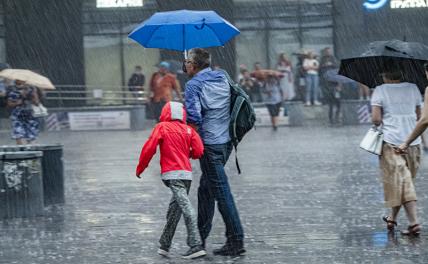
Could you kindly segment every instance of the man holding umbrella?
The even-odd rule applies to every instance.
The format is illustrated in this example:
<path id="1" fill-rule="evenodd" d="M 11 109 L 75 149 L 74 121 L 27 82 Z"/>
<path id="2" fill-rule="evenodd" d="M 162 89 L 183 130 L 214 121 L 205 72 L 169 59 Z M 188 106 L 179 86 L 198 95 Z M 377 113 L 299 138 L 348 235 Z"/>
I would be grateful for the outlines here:
<path id="1" fill-rule="evenodd" d="M 210 54 L 204 49 L 195 48 L 191 50 L 188 58 L 184 63 L 185 70 L 191 79 L 186 85 L 185 94 L 185 103 L 188 116 L 188 123 L 199 131 L 204 144 L 204 154 L 200 161 L 202 174 L 198 191 L 198 225 L 204 247 L 207 238 L 211 230 L 216 202 L 226 227 L 226 242 L 223 247 L 214 251 L 214 255 L 233 256 L 238 256 L 245 253 L 244 244 L 244 234 L 239 215 L 230 188 L 224 168 L 232 149 L 229 133 L 230 111 L 230 87 L 227 79 L 223 72 L 210 69 Z"/>

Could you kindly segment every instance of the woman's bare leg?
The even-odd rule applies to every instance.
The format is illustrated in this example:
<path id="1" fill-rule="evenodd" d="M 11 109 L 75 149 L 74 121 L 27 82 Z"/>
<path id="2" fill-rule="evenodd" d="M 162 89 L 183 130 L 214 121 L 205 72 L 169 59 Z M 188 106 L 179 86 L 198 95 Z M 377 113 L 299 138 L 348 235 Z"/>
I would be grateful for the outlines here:
<path id="1" fill-rule="evenodd" d="M 417 224 L 418 224 L 417 213 L 416 201 L 412 201 L 405 203 L 404 206 L 407 216 L 407 217 L 409 221 L 409 225 L 411 226 Z"/>
<path id="2" fill-rule="evenodd" d="M 17 146 L 18 145 L 23 145 L 27 144 L 27 141 L 25 139 L 21 138 L 22 139 L 16 139 Z"/>

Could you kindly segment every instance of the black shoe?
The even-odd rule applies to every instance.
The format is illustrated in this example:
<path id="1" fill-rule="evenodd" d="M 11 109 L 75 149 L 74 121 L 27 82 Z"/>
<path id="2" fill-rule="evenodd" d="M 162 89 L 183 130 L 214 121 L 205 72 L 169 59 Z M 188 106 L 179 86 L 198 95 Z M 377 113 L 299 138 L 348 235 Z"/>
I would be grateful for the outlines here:
<path id="1" fill-rule="evenodd" d="M 243 247 L 243 246 L 238 247 L 227 244 L 222 247 L 222 248 L 214 250 L 213 253 L 214 255 L 227 256 L 231 256 L 233 257 L 245 255 L 246 251 Z"/>
<path id="2" fill-rule="evenodd" d="M 192 259 L 199 258 L 205 256 L 206 256 L 206 252 L 203 248 L 202 246 L 197 246 L 190 249 L 183 255 L 181 256 L 185 259 Z"/>

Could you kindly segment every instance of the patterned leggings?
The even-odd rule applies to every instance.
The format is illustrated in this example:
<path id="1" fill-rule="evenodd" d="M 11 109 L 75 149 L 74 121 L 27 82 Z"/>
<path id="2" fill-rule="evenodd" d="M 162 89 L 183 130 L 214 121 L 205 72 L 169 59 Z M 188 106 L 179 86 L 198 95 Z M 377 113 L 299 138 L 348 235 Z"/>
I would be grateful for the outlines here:
<path id="1" fill-rule="evenodd" d="M 163 232 L 159 241 L 162 248 L 170 248 L 175 231 L 182 214 L 183 214 L 187 231 L 187 243 L 190 248 L 201 245 L 200 237 L 197 225 L 197 217 L 195 212 L 188 197 L 188 194 L 190 189 L 191 181 L 189 180 L 165 180 L 164 182 L 166 186 L 170 188 L 172 192 L 172 197 L 169 206 L 167 214 L 167 222 L 163 230 Z"/>

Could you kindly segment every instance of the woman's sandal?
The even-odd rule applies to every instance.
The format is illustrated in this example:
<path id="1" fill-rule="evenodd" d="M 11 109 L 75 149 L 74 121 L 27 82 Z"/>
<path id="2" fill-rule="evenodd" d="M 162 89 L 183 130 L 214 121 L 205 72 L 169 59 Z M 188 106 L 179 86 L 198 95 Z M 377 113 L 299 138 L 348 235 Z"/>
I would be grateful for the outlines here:
<path id="1" fill-rule="evenodd" d="M 402 232 L 400 233 L 404 235 L 415 236 L 419 236 L 421 232 L 421 228 L 420 224 L 414 224 L 416 225 L 408 226 L 407 230 L 400 231 Z"/>
<path id="2" fill-rule="evenodd" d="M 396 225 L 397 227 L 397 222 L 392 220 L 390 216 L 384 216 L 383 215 L 382 220 L 387 223 L 387 228 L 389 231 L 393 231 L 395 228 Z"/>

